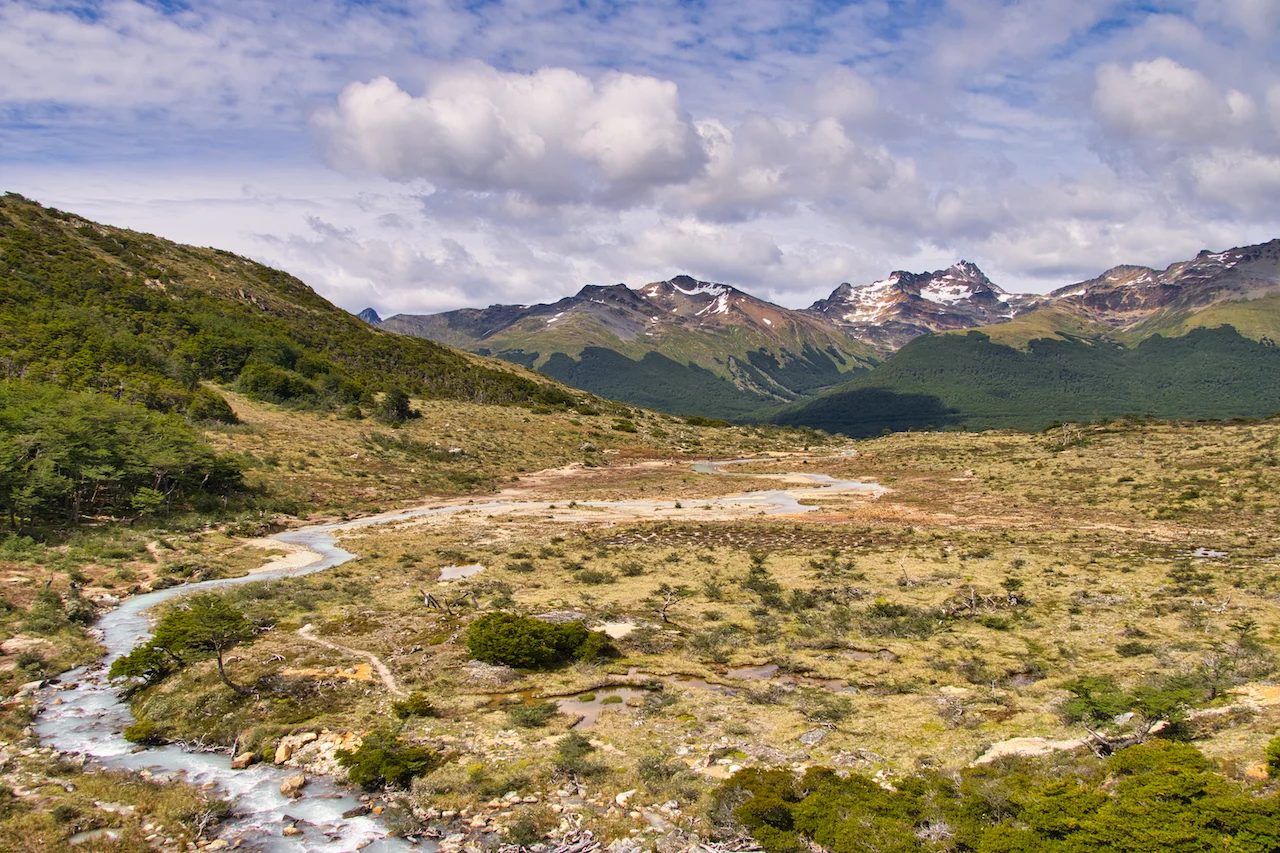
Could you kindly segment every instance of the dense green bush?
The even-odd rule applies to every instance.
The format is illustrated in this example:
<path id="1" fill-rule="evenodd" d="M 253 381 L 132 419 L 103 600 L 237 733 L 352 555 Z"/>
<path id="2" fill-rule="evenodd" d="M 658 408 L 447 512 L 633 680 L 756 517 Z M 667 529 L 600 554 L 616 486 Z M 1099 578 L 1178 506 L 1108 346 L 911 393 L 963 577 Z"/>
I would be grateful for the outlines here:
<path id="1" fill-rule="evenodd" d="M 439 717 L 439 712 L 426 694 L 421 692 L 415 692 L 403 700 L 392 702 L 392 711 L 398 718 L 405 719 L 416 717 Z"/>
<path id="2" fill-rule="evenodd" d="M 161 727 L 152 720 L 139 720 L 123 729 L 123 734 L 126 740 L 141 745 L 157 745 L 165 743 L 165 739 L 161 733 Z"/>
<path id="3" fill-rule="evenodd" d="M 544 669 L 589 656 L 593 659 L 606 655 L 612 647 L 603 636 L 589 631 L 583 622 L 551 623 L 536 619 L 503 612 L 485 614 L 471 624 L 467 633 L 467 647 L 476 660 L 527 669 Z"/>
<path id="4" fill-rule="evenodd" d="M 81 393 L 15 380 L 0 382 L 0 509 L 13 527 L 65 520 L 75 524 L 85 515 L 124 514 L 184 506 L 212 496 L 227 495 L 242 487 L 241 474 L 233 460 L 217 455 L 182 418 L 161 414 L 99 394 Z M 145 500 L 158 495 L 158 503 Z"/>
<path id="5" fill-rule="evenodd" d="M 441 765 L 444 760 L 440 754 L 426 747 L 411 745 L 400 739 L 395 731 L 388 729 L 380 729 L 364 737 L 360 746 L 354 750 L 340 750 L 335 754 L 339 765 L 346 769 L 351 782 L 371 791 L 388 787 L 403 788 L 408 786 L 414 778 L 425 775 Z"/>
<path id="6" fill-rule="evenodd" d="M 1124 853 L 1196 853 L 1225 850 L 1259 853 L 1280 849 L 1280 804 L 1275 793 L 1258 795 L 1214 772 L 1202 755 L 1190 746 L 1160 740 L 1122 750 L 1106 761 L 1081 756 L 1073 768 L 1023 761 L 966 769 L 956 776 L 930 773 L 895 781 L 891 789 L 857 773 L 844 778 L 818 767 L 799 778 L 784 770 L 747 769 L 714 791 L 712 815 L 721 822 L 744 825 L 769 853 L 803 851 L 815 845 L 835 853 L 909 853 L 938 850 L 978 853 L 1082 853 L 1093 851 Z"/>

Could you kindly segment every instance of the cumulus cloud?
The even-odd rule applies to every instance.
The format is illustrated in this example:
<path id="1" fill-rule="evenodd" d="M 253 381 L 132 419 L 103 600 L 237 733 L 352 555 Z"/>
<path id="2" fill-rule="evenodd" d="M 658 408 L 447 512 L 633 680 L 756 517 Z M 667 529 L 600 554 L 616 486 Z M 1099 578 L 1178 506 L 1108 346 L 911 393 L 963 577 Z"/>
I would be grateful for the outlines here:
<path id="1" fill-rule="evenodd" d="M 1280 162 L 1280 89 L 1274 86 L 1254 96 L 1235 87 L 1218 83 L 1204 73 L 1164 57 L 1123 66 L 1109 62 L 1097 70 L 1093 107 L 1110 147 L 1104 150 L 1154 179 L 1167 195 L 1212 205 L 1203 212 L 1250 215 L 1275 206 L 1280 197 L 1277 167 Z"/>
<path id="2" fill-rule="evenodd" d="M 1111 63 L 1103 64 L 1096 73 L 1097 87 L 1093 98 L 1094 107 L 1101 121 L 1112 132 L 1169 141 L 1203 140 L 1216 138 L 1228 133 L 1254 116 L 1252 100 L 1245 94 L 1234 90 L 1223 93 L 1203 74 L 1164 56 L 1150 61 L 1133 63 L 1127 67 Z"/>
<path id="3" fill-rule="evenodd" d="M 345 87 L 333 108 L 320 111 L 314 121 L 327 134 L 331 162 L 340 168 L 360 169 L 398 180 L 423 178 L 441 187 L 486 192 L 513 192 L 547 204 L 583 201 L 631 201 L 660 186 L 686 180 L 701 169 L 706 158 L 689 116 L 681 108 L 676 84 L 650 77 L 611 71 L 597 82 L 566 68 L 545 68 L 531 74 L 502 72 L 483 64 L 468 64 L 437 76 L 421 96 L 412 96 L 386 77 Z"/>

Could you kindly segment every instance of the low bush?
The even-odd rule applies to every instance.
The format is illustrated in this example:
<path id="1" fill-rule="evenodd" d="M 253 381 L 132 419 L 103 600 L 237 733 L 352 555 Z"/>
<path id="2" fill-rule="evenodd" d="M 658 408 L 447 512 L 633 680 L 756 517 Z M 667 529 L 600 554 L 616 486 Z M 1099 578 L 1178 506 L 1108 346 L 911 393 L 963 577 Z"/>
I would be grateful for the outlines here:
<path id="1" fill-rule="evenodd" d="M 387 787 L 402 788 L 407 787 L 413 779 L 426 774 L 442 764 L 443 760 L 440 754 L 426 747 L 411 745 L 399 738 L 393 730 L 381 729 L 366 736 L 356 750 L 339 750 L 336 754 L 338 764 L 347 770 L 351 782 L 371 791 Z"/>
<path id="2" fill-rule="evenodd" d="M 513 727 L 530 728 L 537 728 L 545 725 L 558 711 L 558 706 L 553 702 L 548 701 L 531 705 L 519 705 L 508 709 L 508 721 Z"/>
<path id="3" fill-rule="evenodd" d="M 472 623 L 467 633 L 467 646 L 472 656 L 481 661 L 526 669 L 547 669 L 575 660 L 596 660 L 616 653 L 605 635 L 589 631 L 583 622 L 550 623 L 509 613 L 499 612 L 484 615 Z"/>

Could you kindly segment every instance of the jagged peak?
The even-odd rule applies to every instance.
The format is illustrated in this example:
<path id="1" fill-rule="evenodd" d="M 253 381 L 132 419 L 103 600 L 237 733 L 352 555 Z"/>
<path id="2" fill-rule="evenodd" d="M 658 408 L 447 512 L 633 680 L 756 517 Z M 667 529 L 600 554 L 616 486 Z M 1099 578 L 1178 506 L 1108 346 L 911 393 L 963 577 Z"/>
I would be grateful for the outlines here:
<path id="1" fill-rule="evenodd" d="M 355 315 L 360 319 L 371 325 L 375 326 L 381 324 L 382 320 L 377 311 L 371 307 L 367 307 Z"/>

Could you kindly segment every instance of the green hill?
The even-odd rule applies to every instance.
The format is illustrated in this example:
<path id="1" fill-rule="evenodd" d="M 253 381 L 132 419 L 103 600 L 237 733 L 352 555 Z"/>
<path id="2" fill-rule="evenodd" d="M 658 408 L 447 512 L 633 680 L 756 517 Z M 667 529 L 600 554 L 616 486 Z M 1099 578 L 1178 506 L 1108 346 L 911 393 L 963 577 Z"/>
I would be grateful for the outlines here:
<path id="1" fill-rule="evenodd" d="M 380 332 L 328 302 L 293 276 L 225 251 L 181 245 L 146 234 L 103 226 L 9 193 L 0 199 L 0 377 L 21 378 L 71 389 L 99 391 L 161 411 L 188 409 L 202 380 L 237 385 L 261 399 L 320 408 L 370 404 L 372 393 L 398 387 L 417 397 L 505 404 L 571 404 L 574 398 L 562 388 L 495 361 L 458 352 L 428 341 Z"/>
<path id="2" fill-rule="evenodd" d="M 1179 337 L 1151 336 L 1131 348 L 1106 339 L 1084 339 L 1060 332 L 1057 338 L 1034 338 L 1022 349 L 996 342 L 985 332 L 915 338 L 881 367 L 827 395 L 777 414 L 775 422 L 864 436 L 890 430 L 921 428 L 1000 428 L 1040 429 L 1058 420 L 1089 420 L 1135 414 L 1174 419 L 1206 419 L 1271 415 L 1280 411 L 1280 350 L 1270 340 L 1254 341 L 1241 335 L 1231 326 L 1196 328 Z"/>

